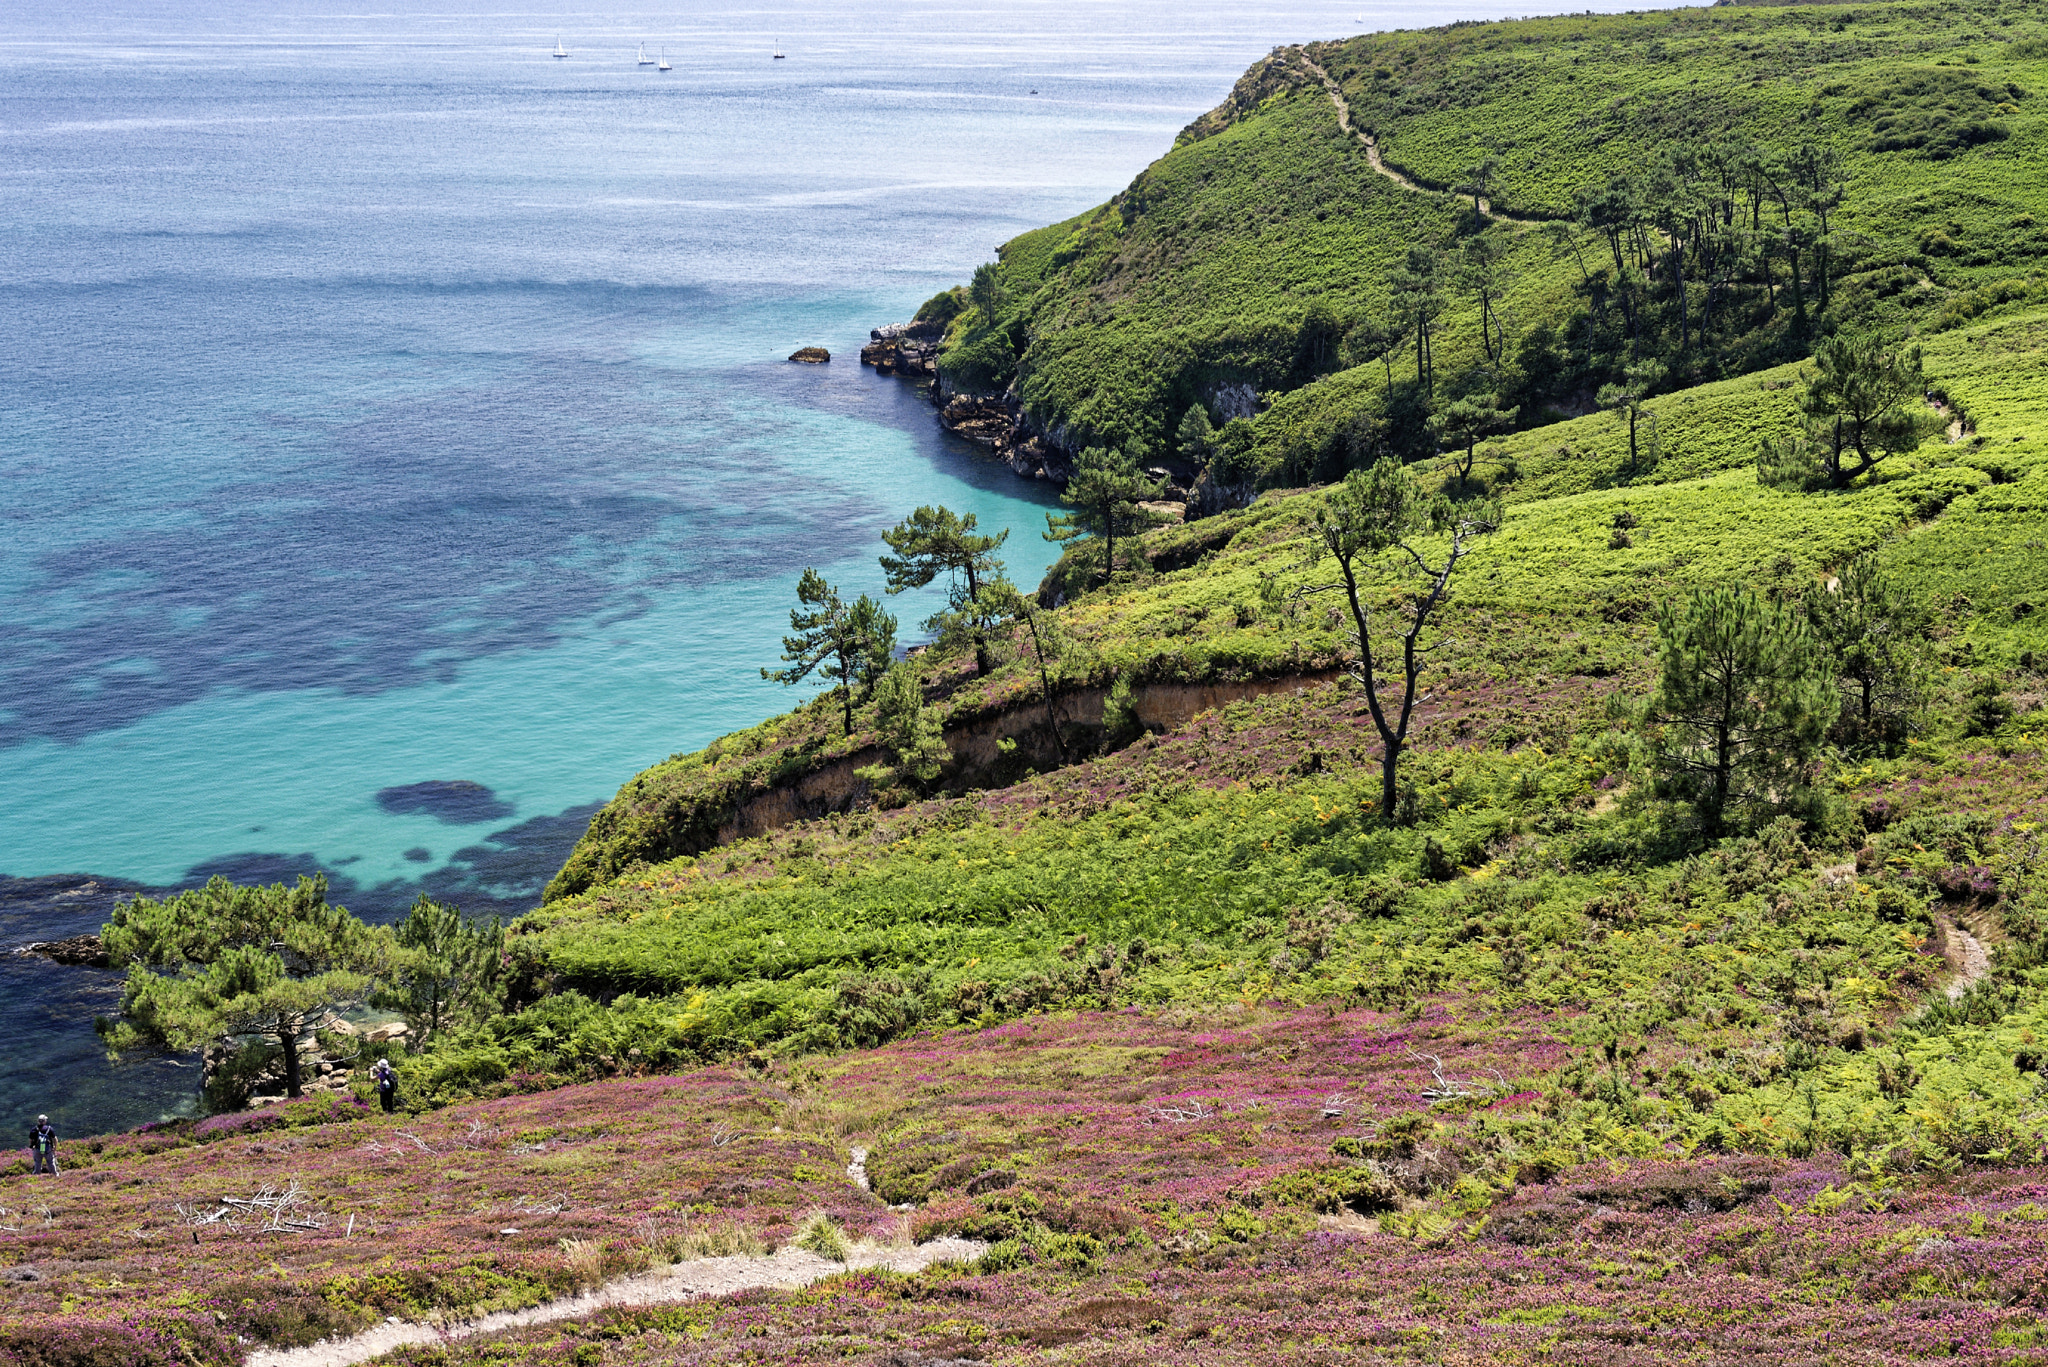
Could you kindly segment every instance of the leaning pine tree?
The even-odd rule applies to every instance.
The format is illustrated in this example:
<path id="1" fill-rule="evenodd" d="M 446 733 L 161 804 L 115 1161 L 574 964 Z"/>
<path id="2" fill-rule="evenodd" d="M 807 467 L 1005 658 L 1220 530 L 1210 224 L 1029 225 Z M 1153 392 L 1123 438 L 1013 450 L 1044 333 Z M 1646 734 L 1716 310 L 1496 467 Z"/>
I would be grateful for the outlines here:
<path id="1" fill-rule="evenodd" d="M 297 886 L 240 887 L 217 875 L 204 887 L 161 901 L 145 897 L 117 906 L 102 935 L 111 964 L 129 970 L 119 1018 L 96 1022 L 101 1036 L 115 1053 L 146 1048 L 190 1050 L 214 1043 L 239 1045 L 254 1038 L 275 1046 L 283 1058 L 288 1096 L 302 1096 L 301 1042 L 328 1013 L 362 1002 L 388 960 L 388 936 L 327 901 L 325 875 L 301 878 Z"/>
<path id="2" fill-rule="evenodd" d="M 1659 793 L 1692 804 L 1708 836 L 1718 836 L 1736 822 L 1788 797 L 1798 788 L 1839 707 L 1833 666 L 1803 619 L 1744 588 L 1710 588 L 1664 604 L 1657 626 L 1658 684 L 1645 709 Z"/>
<path id="3" fill-rule="evenodd" d="M 798 585 L 799 606 L 790 611 L 792 634 L 784 638 L 783 670 L 761 669 L 762 678 L 793 686 L 815 673 L 836 685 L 841 698 L 846 733 L 851 736 L 856 689 L 864 696 L 888 669 L 894 650 L 896 619 L 865 593 L 850 605 L 815 569 L 806 569 Z"/>
<path id="4" fill-rule="evenodd" d="M 927 620 L 926 630 L 965 639 L 973 646 L 978 674 L 986 675 L 992 667 L 986 611 L 975 603 L 986 586 L 1002 576 L 1004 564 L 995 554 L 1007 540 L 1008 530 L 992 535 L 978 534 L 976 514 L 957 515 L 945 507 L 921 506 L 895 527 L 882 533 L 893 554 L 880 557 L 890 595 L 927 586 L 942 574 L 949 577 L 948 607 Z"/>

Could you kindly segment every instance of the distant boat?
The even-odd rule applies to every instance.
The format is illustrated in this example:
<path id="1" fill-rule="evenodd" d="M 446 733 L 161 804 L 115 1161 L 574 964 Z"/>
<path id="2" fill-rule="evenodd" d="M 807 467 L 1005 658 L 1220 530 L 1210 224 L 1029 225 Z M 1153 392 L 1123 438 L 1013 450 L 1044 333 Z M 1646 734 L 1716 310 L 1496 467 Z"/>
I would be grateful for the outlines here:
<path id="1" fill-rule="evenodd" d="M 774 44 L 774 50 L 772 55 L 774 60 L 785 60 L 785 54 L 780 50 L 779 41 Z"/>
<path id="2" fill-rule="evenodd" d="M 672 71 L 672 66 L 666 61 L 665 49 L 663 49 L 660 61 L 658 65 L 657 70 L 664 73 Z"/>
<path id="3" fill-rule="evenodd" d="M 551 55 L 557 59 L 565 59 L 570 55 L 568 51 L 563 45 L 558 34 L 557 45 Z"/>
<path id="4" fill-rule="evenodd" d="M 637 55 L 637 65 L 644 66 L 655 65 L 655 60 L 646 56 L 644 49 L 644 42 L 639 47 Z"/>

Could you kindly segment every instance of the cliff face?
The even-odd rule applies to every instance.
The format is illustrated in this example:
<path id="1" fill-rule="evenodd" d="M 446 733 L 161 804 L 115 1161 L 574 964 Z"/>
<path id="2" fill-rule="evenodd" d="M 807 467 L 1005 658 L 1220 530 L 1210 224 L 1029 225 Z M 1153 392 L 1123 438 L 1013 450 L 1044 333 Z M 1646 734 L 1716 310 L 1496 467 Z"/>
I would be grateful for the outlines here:
<path id="1" fill-rule="evenodd" d="M 601 884 L 635 862 L 655 863 L 704 851 L 838 813 L 867 810 L 874 805 L 874 789 L 857 771 L 888 760 L 880 749 L 868 746 L 827 760 L 700 787 L 686 795 L 645 786 L 638 777 L 597 817 L 550 890 L 550 901 Z M 952 758 L 936 786 L 947 793 L 1006 786 L 1034 768 L 1052 769 L 1075 757 L 1095 754 L 1102 733 L 1107 689 L 1088 686 L 1059 694 L 1054 704 L 1060 735 L 1055 739 L 1045 703 L 1037 700 L 976 718 L 944 732 Z M 1149 732 L 1171 732 L 1200 714 L 1234 701 L 1286 693 L 1330 682 L 1335 670 L 1314 669 L 1279 677 L 1203 683 L 1150 683 L 1132 688 L 1134 719 Z"/>

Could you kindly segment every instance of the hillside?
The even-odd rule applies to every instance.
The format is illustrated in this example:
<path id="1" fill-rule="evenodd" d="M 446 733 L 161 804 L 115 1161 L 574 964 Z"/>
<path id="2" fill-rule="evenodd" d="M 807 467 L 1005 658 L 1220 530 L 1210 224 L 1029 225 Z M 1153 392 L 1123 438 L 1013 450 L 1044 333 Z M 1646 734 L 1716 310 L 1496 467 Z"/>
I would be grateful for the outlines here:
<path id="1" fill-rule="evenodd" d="M 0 1197 L 0 1367 L 222 1363 L 395 1319 L 452 1323 L 636 1275 L 678 1291 L 710 1255 L 978 1240 L 967 1259 L 672 1304 L 563 1307 L 555 1320 L 388 1352 L 391 1364 L 844 1361 L 855 1363 L 1788 1362 L 2038 1361 L 2048 1309 L 2041 1226 L 2048 1210 L 2048 312 L 2035 233 L 2048 53 L 2032 11 L 1907 5 L 1696 10 L 1462 26 L 1276 51 L 1112 206 L 1009 244 L 993 318 L 967 305 L 949 335 L 951 375 L 1009 350 L 1018 398 L 1054 432 L 1170 453 L 1187 406 L 1250 383 L 1265 408 L 1222 429 L 1204 458 L 1266 488 L 1250 506 L 1121 538 L 1115 567 L 1091 535 L 989 626 L 987 671 L 955 640 L 906 661 L 950 757 L 923 780 L 898 765 L 879 689 L 844 715 L 833 694 L 637 775 L 597 817 L 540 906 L 509 928 L 503 1002 L 401 1061 L 406 1116 L 321 1100 L 73 1144 L 57 1185 L 13 1173 Z M 1721 324 L 1696 329 L 1670 263 L 1692 231 L 1678 220 L 1570 226 L 1582 188 L 1704 140 L 1835 148 L 1846 189 L 1831 218 L 1731 247 Z M 1484 522 L 1422 642 L 1428 664 L 1392 810 L 1326 527 L 1389 470 L 1414 478 L 1423 510 L 1402 544 L 1440 565 L 1453 528 Z M 1760 673 L 1808 680 L 1798 699 L 1754 685 L 1804 738 L 1723 817 L 1672 765 L 1680 629 L 1721 592 L 1789 640 Z M 1501 238 L 1501 335 L 1453 291 L 1431 325 L 1439 389 L 1414 380 L 1414 344 L 1350 365 L 1411 246 Z M 1827 346 L 1876 329 L 1923 368 L 1894 397 L 1888 453 L 1836 477 L 1812 468 Z M 1427 587 L 1394 545 L 1361 557 L 1361 612 L 1394 631 Z M 1463 450 L 1400 424 L 1477 394 L 1523 414 Z M 205 1219 L 265 1185 L 299 1184 L 304 1228 Z M 1457 182 L 1483 151 L 1496 156 L 1483 217 L 1427 187 Z M 1654 358 L 1635 421 L 1596 396 Z M 1858 715 L 1877 655 L 1880 724 Z M 1869 608 L 1851 631 L 1820 638 L 1852 600 Z"/>
<path id="2" fill-rule="evenodd" d="M 2048 33 L 2034 7 L 1888 4 L 1856 7 L 1727 6 L 1458 26 L 1277 49 L 1110 205 L 1008 243 L 998 265 L 1008 295 L 992 320 L 973 310 L 956 320 L 943 370 L 962 389 L 1011 389 L 1036 423 L 1074 450 L 1093 441 L 1179 455 L 1178 423 L 1192 403 L 1207 404 L 1219 426 L 1256 390 L 1260 407 L 1233 456 L 1273 484 L 1332 477 L 1363 446 L 1426 447 L 1425 416 L 1468 394 L 1497 395 L 1525 427 L 1591 409 L 1598 387 L 1651 360 L 1671 390 L 1802 356 L 1815 334 L 1846 325 L 1953 327 L 1996 299 L 2039 295 L 2048 211 L 2041 136 L 2048 110 Z M 1413 312 L 1432 310 L 1433 379 L 1418 379 Z M 1416 192 L 1470 185 L 1477 169 L 1495 218 L 1475 217 L 1470 196 Z"/>

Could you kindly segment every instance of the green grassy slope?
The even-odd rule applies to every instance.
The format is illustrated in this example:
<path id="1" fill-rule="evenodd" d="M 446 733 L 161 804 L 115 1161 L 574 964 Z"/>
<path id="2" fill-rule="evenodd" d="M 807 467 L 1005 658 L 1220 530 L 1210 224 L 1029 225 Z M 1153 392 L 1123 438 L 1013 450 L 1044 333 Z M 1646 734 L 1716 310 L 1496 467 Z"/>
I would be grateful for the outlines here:
<path id="1" fill-rule="evenodd" d="M 1927 366 L 1977 428 L 1931 440 L 1838 493 L 1761 489 L 1745 453 L 1792 405 L 1786 370 L 1658 399 L 1670 460 L 1640 483 L 1613 486 L 1614 418 L 1587 418 L 1508 442 L 1527 474 L 1503 486 L 1509 516 L 1460 583 L 1424 712 L 1414 825 L 1379 820 L 1374 741 L 1355 690 L 1327 685 L 1208 712 L 1185 728 L 1024 781 L 884 811 L 845 812 L 667 862 L 654 857 L 535 912 L 514 937 L 527 993 L 556 992 L 414 1068 L 428 1094 L 454 1095 L 522 1070 L 586 1074 L 637 1049 L 649 1063 L 869 1043 L 921 1025 L 986 1022 L 1057 1003 L 1111 1005 L 1351 997 L 1394 1008 L 1449 990 L 1552 1012 L 1567 1032 L 1618 1030 L 1717 1080 L 1663 1120 L 1699 1143 L 1781 1149 L 1792 1141 L 1759 1128 L 1796 1086 L 1825 1075 L 1847 1145 L 1930 1142 L 1931 1112 L 1884 1092 L 1852 1028 L 1902 1032 L 1947 970 L 1925 950 L 1945 917 L 2006 945 L 1994 987 L 1960 1015 L 1935 1013 L 1940 1030 L 1975 1030 L 1955 1066 L 1977 1070 L 2040 1010 L 2034 832 L 2047 815 L 2048 666 L 2048 456 L 2029 427 L 2040 412 L 2048 311 L 1974 324 L 1930 340 Z M 1649 800 L 1624 735 L 1606 730 L 1602 700 L 1645 690 L 1655 609 L 1685 588 L 1732 583 L 1793 591 L 1872 549 L 1934 615 L 1935 711 L 1922 740 L 1898 753 L 1836 756 L 1797 828 L 1701 852 L 1671 810 Z M 1148 537 L 1154 558 L 1184 567 L 1127 574 L 1058 610 L 1068 632 L 1093 645 L 1085 670 L 1165 682 L 1319 668 L 1344 650 L 1326 599 L 1290 596 L 1329 577 L 1309 556 L 1317 491 Z M 729 765 L 801 764 L 804 743 L 834 751 L 829 709 L 807 709 L 636 781 L 687 806 Z M 978 714 L 1035 696 L 1017 660 L 975 683 L 958 660 L 925 657 L 927 678 Z M 1993 736 L 1963 736 L 1964 690 L 1987 673 L 2004 682 L 2018 713 Z M 2000 1076 L 1996 1097 L 1966 1124 L 1998 1134 L 2032 1111 L 2025 1079 Z M 1714 1062 L 1736 1047 L 1777 1061 L 1745 1071 Z M 1935 1090 L 1984 1084 L 1921 1068 Z M 1634 516 L 1631 546 L 1609 540 L 1622 510 Z M 1740 1002 L 1761 989 L 1779 995 L 1752 1016 Z"/>
<path id="2" fill-rule="evenodd" d="M 1317 1000 L 1335 993 L 1396 1007 L 1450 990 L 1550 1012 L 1560 1031 L 1624 1033 L 1713 1081 L 1644 1130 L 1720 1146 L 1786 1148 L 1765 1123 L 1797 1086 L 1833 1088 L 1844 1144 L 1948 1145 L 1942 1125 L 2007 1135 L 2032 1106 L 2024 1079 L 1965 1083 L 2037 1009 L 2038 898 L 2026 869 L 2041 811 L 2048 578 L 2048 313 L 2021 287 L 1974 286 L 1916 246 L 1906 301 L 1922 324 L 1929 399 L 1950 427 L 1835 491 L 1797 493 L 1758 485 L 1758 443 L 1795 430 L 1805 365 L 1797 357 L 1652 397 L 1657 461 L 1625 477 L 1622 420 L 1594 412 L 1492 441 L 1476 473 L 1509 512 L 1460 579 L 1432 667 L 1408 825 L 1375 812 L 1377 743 L 1348 685 L 1230 704 L 1172 732 L 1047 772 L 956 769 L 929 800 L 876 811 L 851 787 L 822 802 L 837 809 L 760 837 L 716 843 L 745 800 L 875 752 L 872 707 L 841 737 L 832 706 L 815 704 L 640 775 L 606 811 L 515 941 L 524 1008 L 412 1065 L 427 1095 L 455 1095 L 523 1070 L 585 1075 L 614 1066 L 871 1043 L 922 1025 L 985 1022 L 1054 1004 Z M 1281 53 L 1112 207 L 1022 238 L 1006 253 L 1012 325 L 1031 332 L 1024 391 L 1068 373 L 1125 402 L 1241 372 L 1292 334 L 1260 331 L 1258 299 L 1304 299 L 1313 258 L 1364 292 L 1412 240 L 1468 231 L 1455 207 L 1366 172 L 1352 213 L 1308 209 L 1364 151 L 1337 131 L 1321 89 L 1290 85 Z M 1873 550 L 1931 616 L 1932 713 L 1915 746 L 1831 757 L 1794 824 L 1751 842 L 1704 848 L 1649 791 L 1630 742 L 1602 710 L 1649 687 L 1656 611 L 1687 589 L 1727 584 L 1796 592 Z M 1310 489 L 1142 538 L 1143 560 L 1099 587 L 1085 542 L 1047 578 L 1062 630 L 1077 646 L 1060 668 L 1062 689 L 1325 680 L 1349 651 L 1313 530 L 1325 494 Z M 1813 63 L 1899 62 L 1968 38 L 1912 39 L 1905 8 L 1856 44 L 1803 10 L 1544 21 L 1555 43 L 1521 43 L 1512 24 L 1314 48 L 1418 176 L 1435 172 L 1399 135 L 1504 102 L 1523 76 L 1471 77 L 1511 58 L 1609 76 L 1621 108 L 1668 76 L 1647 54 L 1680 34 L 1759 77 L 1757 112 L 1818 81 Z M 1018 631 L 981 679 L 964 656 L 928 653 L 916 665 L 950 729 L 1033 723 L 1045 703 Z M 1975 1087 L 1991 1108 L 1941 1120 L 1857 1057 L 1869 1039 L 1976 1030 L 1934 1090 Z M 1992 982 L 1957 1010 L 1924 1008 L 1946 969 L 1925 948 L 1959 922 L 2004 945 Z M 1386 368 L 1361 365 L 1282 394 L 1259 422 L 1272 431 L 1387 394 Z M 1167 363 L 1140 345 L 1160 319 L 1188 329 L 1229 312 L 1234 362 Z M 1512 231 L 1525 318 L 1543 308 L 1546 265 L 1579 270 L 1533 228 Z M 2031 128 L 2008 108 L 2009 133 L 1939 159 L 1948 176 L 1983 158 L 2030 156 Z M 2006 689 L 2016 714 L 1993 734 L 1965 734 L 1968 690 L 1987 679 Z M 1741 43 L 1788 44 L 1789 25 L 1817 31 L 1800 62 L 1752 63 Z M 2010 243 L 1970 270 L 2031 266 Z M 1479 346 L 1446 325 L 1439 365 Z M 1430 106 L 1394 103 L 1383 87 L 1439 92 Z M 1504 179 L 1496 202 L 1542 213 L 1552 201 L 1513 198 Z M 1426 477 L 1456 480 L 1455 457 L 1422 462 Z M 1776 1004 L 1752 1013 L 1732 997 L 1762 991 Z M 1831 118 L 1809 89 L 1800 120 Z M 1876 218 L 1842 239 L 1876 243 Z"/>
<path id="3" fill-rule="evenodd" d="M 1957 629 L 2008 664 L 2028 650 L 2045 650 L 2034 526 L 2048 426 L 2048 314 L 2037 310 L 1939 333 L 1926 343 L 1927 372 L 1975 426 L 1962 440 L 1930 439 L 1920 451 L 1885 462 L 1849 492 L 1806 496 L 1758 488 L 1753 473 L 1757 442 L 1796 426 L 1797 364 L 1655 398 L 1649 405 L 1665 458 L 1629 485 L 1618 480 L 1627 438 L 1619 418 L 1601 413 L 1514 435 L 1495 445 L 1517 474 L 1506 480 L 1497 461 L 1481 470 L 1513 512 L 1506 530 L 1486 547 L 1453 607 L 1443 666 L 1492 681 L 1513 674 L 1605 678 L 1641 666 L 1654 605 L 1684 587 L 1760 576 L 1760 582 L 1790 584 L 1875 547 L 1946 597 L 1963 592 L 1987 610 L 1962 612 Z M 1147 536 L 1146 551 L 1164 570 L 1123 576 L 1114 591 L 1089 591 L 1062 612 L 1067 629 L 1086 647 L 1062 668 L 1068 686 L 1100 686 L 1119 676 L 1141 682 L 1203 683 L 1300 675 L 1333 666 L 1347 646 L 1326 598 L 1275 607 L 1272 599 L 1327 582 L 1328 569 L 1311 561 L 1316 494 L 1304 494 Z M 858 713 L 854 737 L 839 735 L 835 708 L 816 702 L 691 755 L 678 755 L 634 778 L 598 817 L 550 892 L 557 897 L 582 891 L 631 865 L 702 852 L 741 803 L 850 756 L 872 753 L 872 708 Z M 953 728 L 1036 705 L 1037 677 L 1016 643 L 993 673 L 977 680 L 963 658 L 924 658 L 927 685 Z M 1628 549 L 1609 548 L 1614 518 L 1623 511 L 1640 520 Z"/>
<path id="4" fill-rule="evenodd" d="M 1327 308 L 1342 325 L 1390 314 L 1389 272 L 1415 243 L 1454 253 L 1476 225 L 1450 197 L 1411 194 L 1376 174 L 1298 58 L 1310 57 L 1338 80 L 1359 127 L 1376 135 L 1388 162 L 1428 185 L 1452 186 L 1482 157 L 1499 159 L 1491 199 L 1503 211 L 1570 220 L 1578 193 L 1677 147 L 1753 146 L 1783 154 L 1808 141 L 1838 151 L 1846 200 L 1828 223 L 1835 260 L 1829 308 L 1814 305 L 1805 331 L 1790 313 L 1784 257 L 1740 267 L 1719 298 L 1723 319 L 1710 341 L 1680 348 L 1670 281 L 1652 282 L 1658 334 L 1647 348 L 1668 363 L 1674 388 L 1803 356 L 1813 332 L 1852 322 L 1931 330 L 1956 325 L 2001 300 L 2040 298 L 2048 240 L 2047 31 L 2036 8 L 2014 3 L 1962 7 L 1911 3 L 1849 7 L 1731 7 L 1475 24 L 1314 44 L 1270 57 L 1109 206 L 1010 244 L 1001 266 L 1011 294 L 1003 315 L 1017 390 L 1031 414 L 1065 441 L 1137 442 L 1166 453 L 1181 412 L 1228 383 L 1249 383 L 1267 396 L 1250 455 L 1275 483 L 1341 468 L 1346 424 L 1389 408 L 1378 364 L 1317 376 L 1302 367 L 1298 334 L 1311 309 Z M 1580 411 L 1642 343 L 1617 351 L 1599 293 L 1609 287 L 1606 240 L 1583 226 L 1563 240 L 1539 229 L 1499 228 L 1511 354 L 1497 366 L 1482 364 L 1477 304 L 1468 290 L 1448 282 L 1438 344 L 1438 400 L 1480 387 L 1519 399 L 1525 426 L 1557 410 Z M 1412 343 L 1394 358 L 1394 379 L 1414 374 Z M 956 322 L 955 347 L 971 344 L 977 319 Z M 1697 279 L 1688 286 L 1692 317 L 1707 301 Z M 1755 238 L 1773 251 L 1774 219 Z"/>

